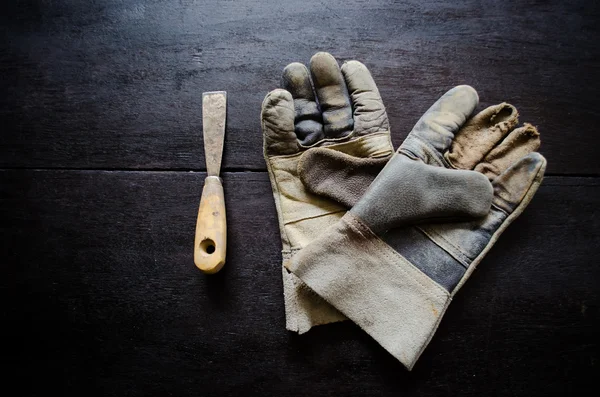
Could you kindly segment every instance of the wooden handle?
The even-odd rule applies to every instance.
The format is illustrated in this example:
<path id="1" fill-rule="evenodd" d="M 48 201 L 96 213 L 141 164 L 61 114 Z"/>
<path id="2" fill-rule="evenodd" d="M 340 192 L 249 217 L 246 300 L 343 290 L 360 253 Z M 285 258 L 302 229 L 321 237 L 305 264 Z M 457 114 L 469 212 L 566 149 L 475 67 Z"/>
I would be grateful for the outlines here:
<path id="1" fill-rule="evenodd" d="M 223 188 L 219 177 L 213 176 L 208 176 L 205 181 L 199 208 L 195 236 L 194 261 L 197 267 L 205 273 L 210 274 L 218 272 L 223 266 L 225 262 L 226 250 L 226 218 Z"/>

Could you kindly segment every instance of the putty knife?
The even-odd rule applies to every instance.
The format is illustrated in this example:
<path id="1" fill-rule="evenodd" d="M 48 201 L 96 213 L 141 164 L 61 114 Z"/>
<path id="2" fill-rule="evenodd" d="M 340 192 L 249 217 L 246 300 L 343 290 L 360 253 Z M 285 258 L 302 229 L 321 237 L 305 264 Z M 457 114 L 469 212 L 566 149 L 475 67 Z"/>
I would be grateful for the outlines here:
<path id="1" fill-rule="evenodd" d="M 194 260 L 197 267 L 205 273 L 210 274 L 218 272 L 224 266 L 226 254 L 226 218 L 223 187 L 219 175 L 223 150 L 226 118 L 226 91 L 221 91 L 203 93 L 202 104 L 204 145 L 207 171 L 207 176 L 205 180 L 199 208 L 195 235 Z"/>

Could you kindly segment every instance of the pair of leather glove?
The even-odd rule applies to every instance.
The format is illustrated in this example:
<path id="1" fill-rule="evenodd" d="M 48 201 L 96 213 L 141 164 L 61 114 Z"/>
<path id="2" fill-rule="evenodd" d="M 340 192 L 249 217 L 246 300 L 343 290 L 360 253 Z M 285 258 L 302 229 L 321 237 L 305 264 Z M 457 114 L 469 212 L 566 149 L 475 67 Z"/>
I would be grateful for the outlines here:
<path id="1" fill-rule="evenodd" d="M 264 150 L 278 215 L 283 249 L 282 269 L 287 329 L 302 333 L 316 325 L 351 319 L 410 370 L 431 339 L 452 298 L 506 228 L 527 206 L 541 183 L 547 161 L 536 151 L 541 143 L 537 130 L 529 124 L 519 127 L 517 110 L 511 104 L 501 103 L 471 116 L 478 104 L 477 92 L 469 86 L 458 86 L 445 93 L 420 119 L 399 149 L 395 153 L 390 138 L 390 128 L 384 105 L 374 81 L 366 66 L 357 61 L 346 62 L 341 67 L 329 53 L 317 53 L 311 59 L 309 68 L 299 63 L 291 63 L 283 71 L 283 89 L 276 89 L 267 95 L 262 106 Z"/>

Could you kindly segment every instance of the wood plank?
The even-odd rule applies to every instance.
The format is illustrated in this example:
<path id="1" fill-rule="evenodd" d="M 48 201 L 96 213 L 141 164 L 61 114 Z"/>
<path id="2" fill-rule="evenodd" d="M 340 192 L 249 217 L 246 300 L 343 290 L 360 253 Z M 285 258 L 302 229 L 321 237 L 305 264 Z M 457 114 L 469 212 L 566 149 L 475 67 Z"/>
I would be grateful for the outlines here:
<path id="1" fill-rule="evenodd" d="M 18 387 L 20 395 L 43 394 L 53 391 L 81 395 L 205 395 L 329 395 L 334 394 L 432 396 L 460 394 L 464 396 L 531 396 L 596 395 L 592 386 L 598 363 L 599 305 L 598 235 L 600 231 L 600 178 L 548 177 L 530 207 L 507 231 L 455 299 L 436 335 L 411 374 L 358 328 L 348 323 L 318 327 L 302 337 L 285 332 L 280 272 L 279 233 L 267 174 L 252 172 L 223 174 L 229 229 L 228 262 L 218 275 L 205 276 L 194 267 L 192 253 L 197 208 L 204 174 L 187 172 L 128 172 L 5 170 L 0 171 L 0 236 L 2 240 L 0 286 L 2 337 L 5 342 L 4 361 L 10 365 L 4 382 Z"/>
<path id="2" fill-rule="evenodd" d="M 419 117 L 445 90 L 459 84 L 471 84 L 479 90 L 483 106 L 507 100 L 518 107 L 523 119 L 539 126 L 544 138 L 542 152 L 548 157 L 550 174 L 600 174 L 599 151 L 593 126 L 600 117 L 596 82 L 600 80 L 599 3 L 586 1 L 523 1 L 512 3 L 472 0 L 458 4 L 431 0 L 402 2 L 347 0 L 321 2 L 252 0 L 243 2 L 201 1 L 136 2 L 132 0 L 84 2 L 68 1 L 25 1 L 1 3 L 4 45 L 0 55 L 1 88 L 0 115 L 4 133 L 0 145 L 0 167 L 103 169 L 204 169 L 201 133 L 201 92 L 216 89 L 229 91 L 229 122 L 223 166 L 225 170 L 263 170 L 259 113 L 263 96 L 278 85 L 280 70 L 291 61 L 306 61 L 318 50 L 331 51 L 340 61 L 355 58 L 366 63 L 376 79 L 389 112 L 395 145 L 399 145 Z"/>

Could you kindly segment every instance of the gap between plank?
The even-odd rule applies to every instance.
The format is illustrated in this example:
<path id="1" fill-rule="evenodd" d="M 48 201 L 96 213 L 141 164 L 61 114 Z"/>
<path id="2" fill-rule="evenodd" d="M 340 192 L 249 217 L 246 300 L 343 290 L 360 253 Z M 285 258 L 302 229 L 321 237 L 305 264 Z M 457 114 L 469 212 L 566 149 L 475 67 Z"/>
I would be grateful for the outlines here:
<path id="1" fill-rule="evenodd" d="M 73 168 L 59 167 L 0 167 L 0 171 L 60 171 L 109 172 L 190 172 L 207 173 L 206 168 L 191 169 L 183 168 L 173 168 L 169 169 L 159 168 L 91 168 L 77 167 Z M 567 177 L 590 178 L 596 178 L 600 177 L 600 174 L 570 173 L 560 174 L 562 173 L 546 173 L 544 177 Z M 266 173 L 267 169 L 249 169 L 238 167 L 236 168 L 230 168 L 222 169 L 220 173 Z"/>

